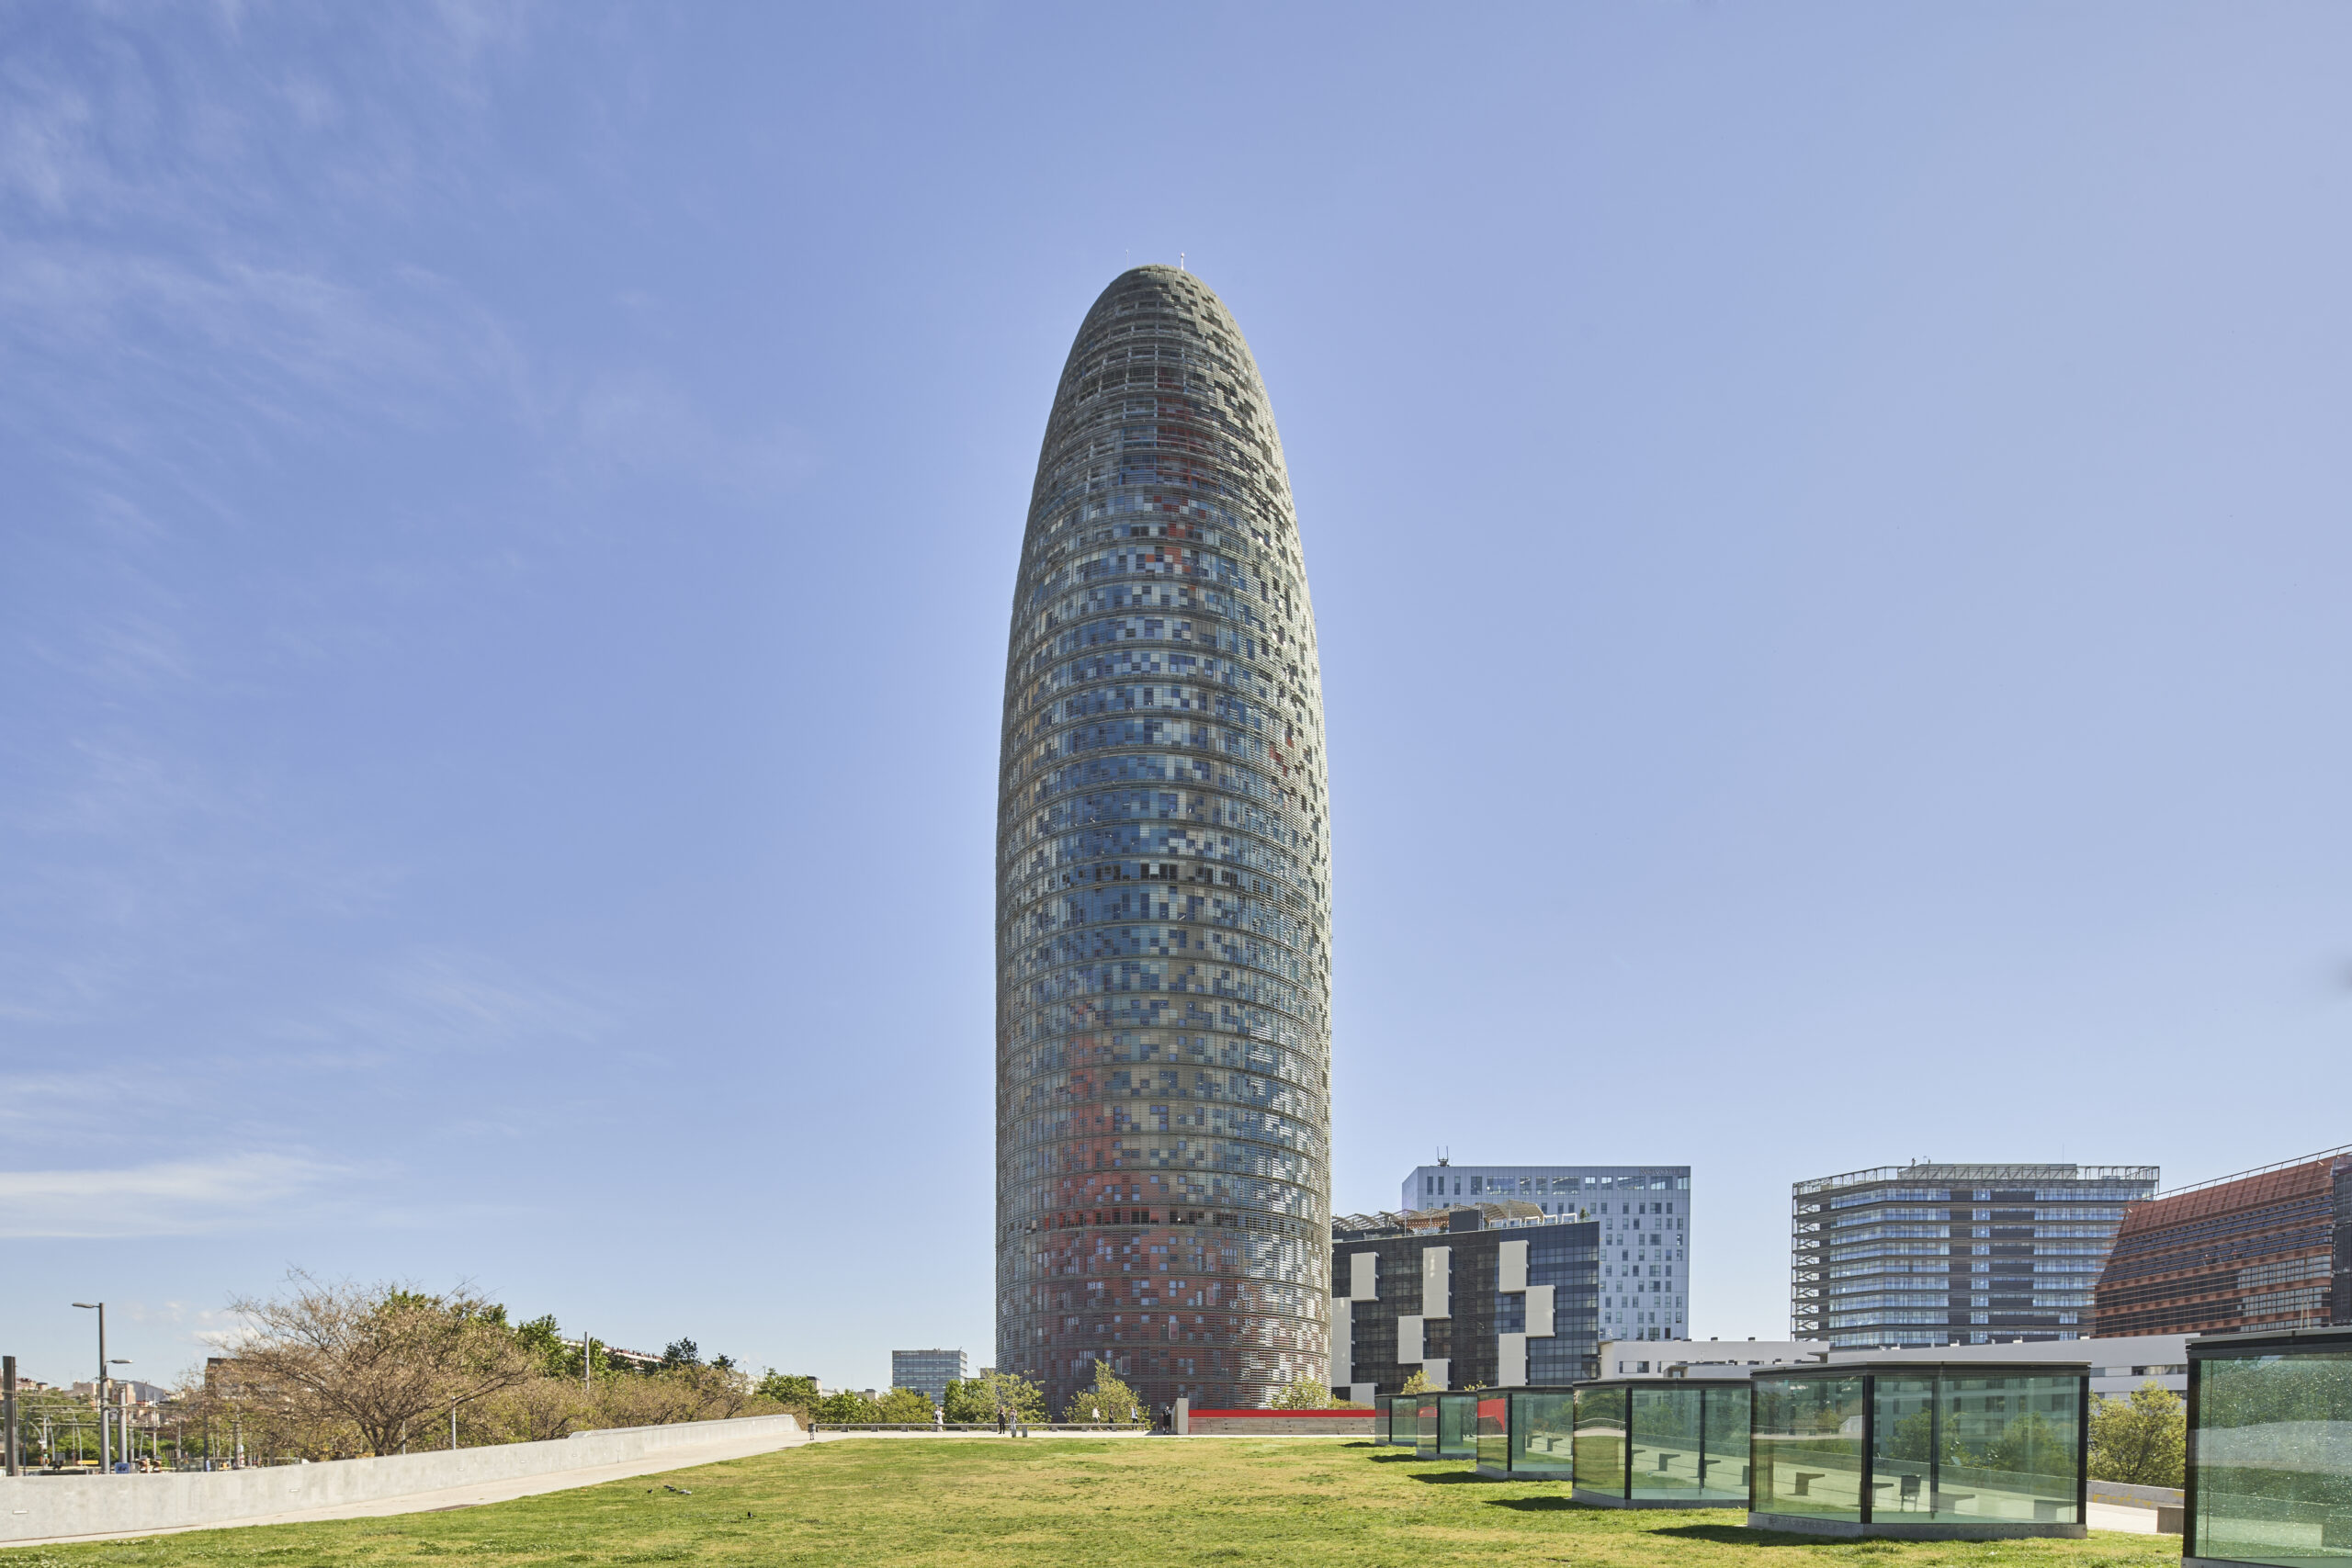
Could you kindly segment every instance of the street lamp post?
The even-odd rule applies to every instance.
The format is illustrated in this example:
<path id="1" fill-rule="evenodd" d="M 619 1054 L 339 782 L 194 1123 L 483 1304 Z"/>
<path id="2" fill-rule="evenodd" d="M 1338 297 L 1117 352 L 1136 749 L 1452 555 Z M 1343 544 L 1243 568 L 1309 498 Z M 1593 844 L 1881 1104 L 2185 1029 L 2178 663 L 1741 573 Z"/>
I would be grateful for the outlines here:
<path id="1" fill-rule="evenodd" d="M 131 1399 L 132 1391 L 129 1380 L 119 1380 L 115 1387 L 116 1404 L 115 1416 L 119 1461 L 135 1473 L 137 1462 Z M 127 1359 L 118 1359 L 111 1365 L 130 1365 Z"/>
<path id="2" fill-rule="evenodd" d="M 108 1450 L 108 1434 L 106 1417 L 106 1395 L 108 1378 L 105 1321 L 105 1305 L 104 1302 L 87 1303 L 72 1303 L 75 1308 L 96 1311 L 97 1316 L 98 1366 L 94 1390 L 99 1418 L 99 1473 L 111 1473 Z"/>
<path id="3" fill-rule="evenodd" d="M 460 1404 L 469 1401 L 477 1395 L 469 1394 L 452 1400 L 450 1414 L 450 1449 L 453 1453 L 458 1449 L 458 1408 Z"/>
<path id="4" fill-rule="evenodd" d="M 116 1462 L 136 1464 L 132 1433 L 130 1380 L 116 1380 L 109 1378 L 115 1442 Z M 132 1364 L 130 1359 L 115 1358 L 107 1362 L 107 1366 L 127 1366 Z M 102 1434 L 108 1417 L 107 1409 L 102 1407 L 100 1413 Z"/>

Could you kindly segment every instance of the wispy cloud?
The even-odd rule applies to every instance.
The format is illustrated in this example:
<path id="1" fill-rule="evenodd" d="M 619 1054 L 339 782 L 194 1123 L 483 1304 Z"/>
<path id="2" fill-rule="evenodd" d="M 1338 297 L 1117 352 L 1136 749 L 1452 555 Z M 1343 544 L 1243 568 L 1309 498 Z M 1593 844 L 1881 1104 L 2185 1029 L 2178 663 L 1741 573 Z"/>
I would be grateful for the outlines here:
<path id="1" fill-rule="evenodd" d="M 724 429 L 668 380 L 652 373 L 603 374 L 585 386 L 578 400 L 578 439 L 587 472 L 604 479 L 618 474 L 656 475 L 671 480 L 684 479 L 718 491 L 754 499 L 781 492 L 797 484 L 815 466 L 814 448 L 804 433 L 785 424 L 738 432 Z"/>
<path id="2" fill-rule="evenodd" d="M 265 1152 L 114 1168 L 0 1171 L 0 1238 L 64 1237 L 115 1238 L 200 1235 L 283 1220 L 353 1174 L 347 1168 L 301 1157 Z"/>
<path id="3" fill-rule="evenodd" d="M 397 963 L 369 994 L 280 1025 L 276 1036 L 312 1046 L 310 1065 L 363 1067 L 437 1052 L 486 1052 L 576 1045 L 605 1037 L 618 1022 L 604 1004 L 580 990 L 534 978 L 487 956 L 447 950 L 427 950 Z"/>

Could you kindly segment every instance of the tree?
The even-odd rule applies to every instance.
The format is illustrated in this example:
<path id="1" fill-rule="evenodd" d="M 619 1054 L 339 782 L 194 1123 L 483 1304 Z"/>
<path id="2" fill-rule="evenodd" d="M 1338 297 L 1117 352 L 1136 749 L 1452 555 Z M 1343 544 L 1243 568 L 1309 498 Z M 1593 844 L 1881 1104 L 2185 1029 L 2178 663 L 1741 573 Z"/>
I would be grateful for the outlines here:
<path id="1" fill-rule="evenodd" d="M 691 1338 L 681 1338 L 667 1345 L 662 1354 L 663 1367 L 696 1366 L 701 1364 L 698 1348 Z"/>
<path id="2" fill-rule="evenodd" d="M 755 1386 L 752 1392 L 755 1398 L 773 1402 L 800 1414 L 805 1418 L 813 1411 L 820 1396 L 815 1377 L 786 1374 L 769 1371 Z"/>
<path id="3" fill-rule="evenodd" d="M 1328 1386 L 1317 1379 L 1301 1378 L 1282 1390 L 1273 1399 L 1271 1408 L 1296 1410 L 1317 1410 L 1336 1407 L 1338 1404 Z"/>
<path id="4" fill-rule="evenodd" d="M 842 1391 L 821 1397 L 813 1413 L 814 1419 L 823 1423 L 839 1425 L 873 1423 L 877 1420 L 876 1401 L 857 1391 Z"/>
<path id="5" fill-rule="evenodd" d="M 578 1354 L 562 1342 L 557 1322 L 553 1314 L 546 1314 L 513 1327 L 513 1335 L 516 1345 L 538 1362 L 542 1377 L 556 1378 L 577 1374 Z"/>
<path id="6" fill-rule="evenodd" d="M 1436 1391 L 1435 1386 L 1429 1379 L 1424 1370 L 1417 1368 L 1400 1387 L 1398 1393 L 1402 1394 L 1416 1394 Z"/>
<path id="7" fill-rule="evenodd" d="M 937 1416 L 937 1412 L 928 1396 L 919 1390 L 903 1387 L 892 1387 L 876 1402 L 875 1420 L 888 1423 L 933 1424 Z"/>
<path id="8" fill-rule="evenodd" d="M 1981 1461 L 1986 1468 L 2021 1474 L 2058 1475 L 2070 1472 L 2074 1463 L 2071 1445 L 2062 1443 L 2056 1429 L 2041 1413 L 2030 1411 L 2007 1420 L 1999 1438 L 1985 1450 Z"/>
<path id="9" fill-rule="evenodd" d="M 467 1447 L 560 1438 L 594 1424 L 596 1403 L 577 1379 L 542 1374 L 463 1404 L 460 1408 L 461 1442 Z"/>
<path id="10" fill-rule="evenodd" d="M 1034 1382 L 1014 1373 L 993 1370 L 976 1379 L 954 1381 L 947 1386 L 944 1406 L 946 1421 L 993 1426 L 1001 1415 L 1012 1420 L 1033 1423 L 1046 1420 L 1046 1404 L 1043 1390 Z"/>
<path id="11" fill-rule="evenodd" d="M 1928 1462 L 1937 1435 L 1937 1420 L 1931 1412 L 1922 1409 L 1899 1418 L 1883 1442 L 1886 1456 L 1893 1459 L 1917 1463 Z M 1955 1434 L 1946 1433 L 1943 1437 L 1942 1463 L 1964 1464 L 1968 1461 Z"/>
<path id="12" fill-rule="evenodd" d="M 1140 1397 L 1114 1373 L 1107 1360 L 1096 1359 L 1092 1384 L 1075 1393 L 1064 1411 L 1063 1421 L 1073 1423 L 1097 1423 L 1136 1427 L 1148 1424 L 1150 1415 Z"/>
<path id="13" fill-rule="evenodd" d="M 288 1273 L 289 1295 L 278 1300 L 235 1299 L 230 1305 L 245 1325 L 231 1346 L 238 1386 L 264 1394 L 277 1414 L 298 1421 L 347 1423 L 368 1453 L 398 1452 L 420 1420 L 453 1404 L 519 1384 L 537 1374 L 538 1365 L 504 1323 L 504 1311 L 461 1286 L 444 1295 L 430 1295 L 403 1285 L 327 1284 L 296 1269 Z"/>
<path id="14" fill-rule="evenodd" d="M 2113 1482 L 2170 1487 L 2182 1486 L 2186 1442 L 2186 1409 L 2180 1398 L 2153 1378 L 2122 1400 L 2100 1395 L 2094 1400 L 2090 1416 L 2088 1474 L 2093 1478 Z"/>

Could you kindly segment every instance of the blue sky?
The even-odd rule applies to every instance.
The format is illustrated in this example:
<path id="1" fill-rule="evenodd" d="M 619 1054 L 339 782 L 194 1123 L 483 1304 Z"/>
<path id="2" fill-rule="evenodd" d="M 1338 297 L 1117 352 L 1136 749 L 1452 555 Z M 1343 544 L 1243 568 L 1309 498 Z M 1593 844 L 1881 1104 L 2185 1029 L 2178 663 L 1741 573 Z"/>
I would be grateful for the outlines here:
<path id="1" fill-rule="evenodd" d="M 617 7 L 8 6 L 0 28 L 0 1322 L 31 1376 L 86 1376 L 89 1298 L 146 1377 L 192 1364 L 232 1293 L 267 1291 L 288 1269 L 479 1286 L 627 1346 L 675 1338 L 854 1385 L 886 1382 L 890 1347 L 954 1344 L 990 1360 L 990 841 L 1004 623 L 1029 482 L 1054 378 L 1084 308 L 1125 264 L 1185 258 L 1237 311 L 1270 385 L 1299 502 L 1326 675 L 1334 825 L 1337 1203 L 1379 1206 L 1422 1158 L 1692 1163 L 1697 1332 L 1781 1333 L 1790 1180 L 1915 1157 L 2160 1163 L 2172 1185 L 2342 1143 L 2352 998 L 2347 457 L 2352 457 L 2352 12 L 2316 6 L 1622 6 L 1521 7 Z"/>

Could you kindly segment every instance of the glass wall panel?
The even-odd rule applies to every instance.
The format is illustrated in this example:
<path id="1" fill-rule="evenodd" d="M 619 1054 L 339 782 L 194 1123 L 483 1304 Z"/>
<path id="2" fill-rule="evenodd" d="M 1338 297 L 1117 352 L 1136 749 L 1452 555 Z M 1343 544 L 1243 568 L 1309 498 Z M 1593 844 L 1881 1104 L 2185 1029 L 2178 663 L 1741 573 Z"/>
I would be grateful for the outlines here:
<path id="1" fill-rule="evenodd" d="M 1442 1393 L 1437 1396 L 1438 1427 L 1436 1457 L 1446 1459 L 1472 1459 L 1476 1457 L 1475 1447 L 1477 1395 L 1466 1393 Z"/>
<path id="2" fill-rule="evenodd" d="M 1440 1429 L 1438 1395 L 1431 1392 L 1415 1396 L 1415 1441 L 1417 1458 L 1434 1459 L 1439 1457 L 1439 1442 Z"/>
<path id="3" fill-rule="evenodd" d="M 1752 1382 L 1753 1421 L 1754 1506 L 1755 1511 L 1860 1521 L 1865 1382 L 1861 1377 L 1758 1378 Z"/>
<path id="4" fill-rule="evenodd" d="M 1417 1424 L 1418 1395 L 1388 1395 L 1380 1402 L 1386 1411 L 1387 1419 L 1383 1440 L 1389 1446 L 1416 1447 L 1418 1438 Z"/>
<path id="5" fill-rule="evenodd" d="M 1630 1441 L 1632 1445 L 1631 1496 L 1645 1500 L 1692 1500 L 1699 1482 L 1702 1389 L 1676 1381 L 1631 1389 Z"/>
<path id="6" fill-rule="evenodd" d="M 1874 1381 L 1873 1520 L 1909 1515 L 1928 1517 L 1935 1491 L 1935 1456 L 1940 1434 L 1934 1377 L 1905 1378 L 1881 1372 Z"/>
<path id="7" fill-rule="evenodd" d="M 2038 1376 L 1943 1377 L 1938 1382 L 1932 1416 L 1934 1475 L 1925 1481 L 1930 1517 L 1940 1519 L 1989 1519 L 2013 1522 L 2078 1523 L 2075 1496 L 2081 1377 L 2061 1374 Z M 1882 1389 L 1897 1381 L 1881 1378 Z"/>
<path id="8" fill-rule="evenodd" d="M 1577 1487 L 1622 1497 L 1624 1494 L 1627 1392 L 1623 1386 L 1577 1389 L 1574 1398 L 1573 1475 Z"/>
<path id="9" fill-rule="evenodd" d="M 2291 1568 L 2340 1564 L 2352 1556 L 2352 1348 L 2286 1354 L 2200 1358 L 2190 1362 L 2198 1408 L 2189 1555 Z"/>
<path id="10" fill-rule="evenodd" d="M 1703 1441 L 1697 1495 L 1706 1500 L 1741 1500 L 1748 1495 L 1749 1388 L 1743 1386 L 1704 1388 Z"/>
<path id="11" fill-rule="evenodd" d="M 1527 1479 L 1573 1479 L 1574 1398 L 1568 1392 L 1515 1393 L 1510 1397 L 1510 1472 Z"/>
<path id="12" fill-rule="evenodd" d="M 1479 1469 L 1507 1474 L 1510 1461 L 1510 1400 L 1507 1394 L 1498 1392 L 1481 1392 L 1475 1402 L 1475 1456 Z"/>

